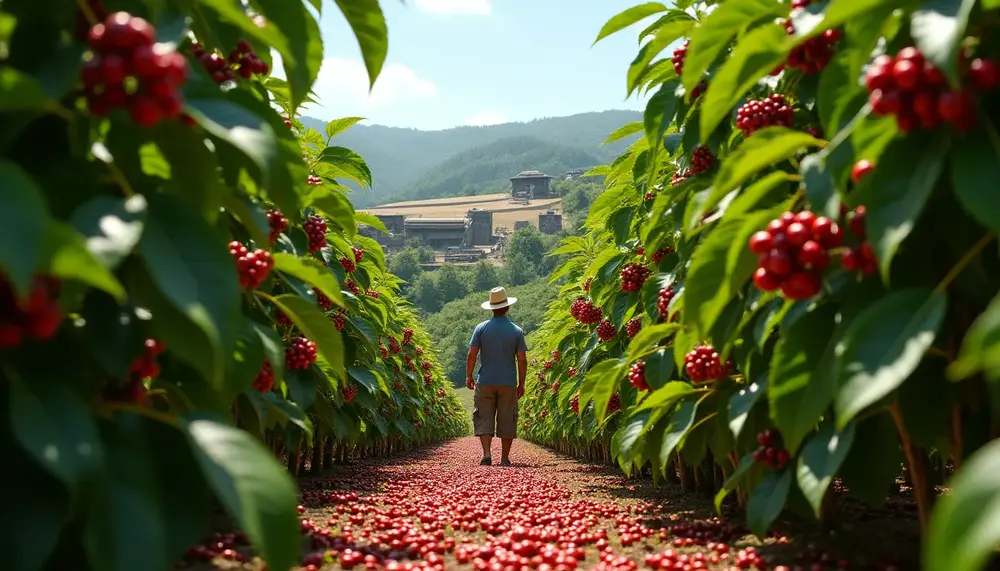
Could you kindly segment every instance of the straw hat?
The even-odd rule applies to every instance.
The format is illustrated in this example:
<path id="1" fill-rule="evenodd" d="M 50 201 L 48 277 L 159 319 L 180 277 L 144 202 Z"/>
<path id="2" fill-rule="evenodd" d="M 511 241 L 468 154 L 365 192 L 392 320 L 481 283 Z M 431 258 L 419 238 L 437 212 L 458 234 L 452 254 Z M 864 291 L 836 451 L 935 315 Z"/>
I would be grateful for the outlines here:
<path id="1" fill-rule="evenodd" d="M 496 287 L 491 290 L 489 296 L 489 300 L 481 304 L 481 308 L 489 310 L 495 310 L 510 306 L 517 302 L 517 297 L 508 297 L 505 288 L 501 287 Z"/>

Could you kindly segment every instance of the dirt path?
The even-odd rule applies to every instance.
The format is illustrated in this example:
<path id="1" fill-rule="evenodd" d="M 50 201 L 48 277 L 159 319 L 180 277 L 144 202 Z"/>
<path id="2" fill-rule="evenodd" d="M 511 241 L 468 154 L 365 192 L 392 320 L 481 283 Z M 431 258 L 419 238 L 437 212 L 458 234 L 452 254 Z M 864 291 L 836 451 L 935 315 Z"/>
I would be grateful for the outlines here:
<path id="1" fill-rule="evenodd" d="M 910 538 L 893 535 L 888 541 L 903 541 L 903 547 L 884 544 L 887 539 L 859 528 L 849 536 L 812 533 L 813 537 L 791 539 L 777 532 L 763 544 L 741 527 L 714 518 L 707 500 L 668 488 L 653 488 L 650 482 L 626 479 L 610 468 L 583 464 L 522 441 L 515 443 L 511 468 L 477 466 L 481 453 L 477 439 L 465 438 L 384 462 L 345 467 L 335 473 L 302 482 L 303 568 L 307 571 L 359 568 L 396 569 L 557 570 L 592 569 L 629 571 L 639 569 L 687 570 L 710 569 L 834 570 L 839 569 L 909 569 L 913 564 L 885 564 L 885 554 L 912 552 Z M 191 560 L 210 559 L 213 564 L 194 563 L 194 569 L 262 569 L 235 534 L 218 534 L 204 546 L 193 548 Z M 814 541 L 826 545 L 848 546 L 840 552 L 847 557 L 805 546 Z M 871 548 L 882 554 L 882 563 L 866 564 L 863 552 Z M 494 442 L 494 458 L 499 458 L 499 442 Z M 868 541 L 854 541 L 858 531 Z"/>

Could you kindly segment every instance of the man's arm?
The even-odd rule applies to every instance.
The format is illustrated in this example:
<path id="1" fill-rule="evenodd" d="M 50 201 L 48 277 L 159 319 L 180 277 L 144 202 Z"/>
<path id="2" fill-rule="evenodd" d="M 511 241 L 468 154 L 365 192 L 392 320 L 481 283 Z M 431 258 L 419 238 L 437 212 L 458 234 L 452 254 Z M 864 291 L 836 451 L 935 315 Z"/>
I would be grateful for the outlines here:
<path id="1" fill-rule="evenodd" d="M 467 376 L 466 380 L 467 388 L 471 390 L 474 389 L 475 381 L 473 375 L 477 360 L 479 350 L 479 346 L 471 346 L 467 356 L 467 364 L 466 368 L 467 372 Z"/>
<path id="2" fill-rule="evenodd" d="M 518 398 L 522 397 L 525 390 L 527 369 L 527 359 L 525 351 L 518 351 L 517 354 L 518 378 L 517 394 Z"/>

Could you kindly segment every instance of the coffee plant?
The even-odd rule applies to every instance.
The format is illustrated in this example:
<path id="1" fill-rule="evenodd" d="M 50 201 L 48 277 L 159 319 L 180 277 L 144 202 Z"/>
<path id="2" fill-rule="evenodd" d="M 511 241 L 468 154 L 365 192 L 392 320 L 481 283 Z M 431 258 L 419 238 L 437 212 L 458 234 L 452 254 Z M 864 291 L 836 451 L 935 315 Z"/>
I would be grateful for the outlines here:
<path id="1" fill-rule="evenodd" d="M 5 0 L 0 3 L 0 410 L 0 452 L 4 465 L 2 549 L 4 568 L 14 571 L 168 569 L 212 528 L 217 510 L 227 511 L 272 571 L 286 570 L 299 561 L 300 540 L 295 476 L 369 455 L 383 455 L 468 432 L 468 422 L 413 309 L 399 295 L 399 280 L 387 271 L 383 251 L 359 230 L 386 231 L 376 218 L 353 211 L 345 181 L 370 188 L 372 176 L 362 157 L 334 142 L 358 117 L 331 121 L 322 133 L 303 128 L 295 114 L 307 103 L 323 57 L 316 2 L 257 0 L 245 3 L 210 0 Z M 377 2 L 337 1 L 337 6 L 356 33 L 373 82 L 386 55 L 386 28 Z M 287 80 L 270 77 L 272 49 L 281 55 Z"/>
<path id="2" fill-rule="evenodd" d="M 606 188 L 591 207 L 584 237 L 567 238 L 555 252 L 566 260 L 550 278 L 561 288 L 532 349 L 537 364 L 554 350 L 563 358 L 531 370 L 520 422 L 524 435 L 559 450 L 617 464 L 625 471 L 674 480 L 744 509 L 749 529 L 762 536 L 784 509 L 826 520 L 836 519 L 835 479 L 853 496 L 878 507 L 902 475 L 916 502 L 924 538 L 923 565 L 932 571 L 981 569 L 1000 543 L 995 507 L 1000 499 L 1000 263 L 996 235 L 1000 225 L 1000 142 L 999 3 L 994 0 L 735 0 L 699 2 L 679 0 L 671 6 L 652 1 L 622 12 L 606 24 L 598 40 L 655 15 L 640 35 L 641 49 L 627 71 L 627 93 L 650 92 L 643 121 L 621 127 L 609 140 L 641 135 L 614 163 L 591 171 L 606 178 Z"/>

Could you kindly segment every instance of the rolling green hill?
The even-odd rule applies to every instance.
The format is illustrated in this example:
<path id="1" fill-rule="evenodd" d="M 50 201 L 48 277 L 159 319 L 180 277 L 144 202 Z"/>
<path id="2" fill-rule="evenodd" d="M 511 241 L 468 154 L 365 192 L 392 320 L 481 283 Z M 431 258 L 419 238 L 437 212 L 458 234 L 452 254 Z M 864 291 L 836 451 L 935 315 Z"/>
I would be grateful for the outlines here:
<path id="1" fill-rule="evenodd" d="M 510 155 L 493 157 L 496 165 L 511 165 L 512 171 L 497 172 L 492 180 L 481 179 L 480 175 L 473 176 L 468 184 L 503 188 L 509 178 L 521 170 L 536 169 L 558 176 L 563 164 L 573 163 L 573 157 L 581 161 L 585 155 L 593 158 L 590 163 L 575 165 L 583 167 L 610 161 L 635 139 L 630 137 L 606 146 L 601 145 L 608 135 L 626 123 L 641 120 L 641 113 L 636 111 L 613 110 L 561 117 L 545 118 L 523 123 L 510 123 L 481 127 L 468 126 L 436 131 L 424 131 L 375 125 L 357 125 L 337 137 L 338 143 L 359 153 L 366 159 L 374 174 L 374 190 L 368 193 L 356 192 L 351 196 L 356 207 L 366 207 L 389 202 L 401 196 L 414 197 L 419 192 L 421 198 L 462 194 L 462 188 L 454 188 L 451 184 L 463 183 L 465 175 L 453 178 L 444 169 L 455 168 L 456 163 L 447 161 L 467 152 L 475 156 L 478 151 L 495 143 L 500 144 L 495 150 Z M 303 124 L 323 132 L 324 122 L 305 116 Z M 552 160 L 550 168 L 540 164 L 527 164 L 523 162 L 536 156 Z M 528 148 L 520 149 L 499 142 L 508 139 L 528 144 Z M 474 169 L 481 174 L 487 170 L 484 166 Z M 454 179 L 446 183 L 442 177 Z"/>

